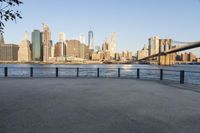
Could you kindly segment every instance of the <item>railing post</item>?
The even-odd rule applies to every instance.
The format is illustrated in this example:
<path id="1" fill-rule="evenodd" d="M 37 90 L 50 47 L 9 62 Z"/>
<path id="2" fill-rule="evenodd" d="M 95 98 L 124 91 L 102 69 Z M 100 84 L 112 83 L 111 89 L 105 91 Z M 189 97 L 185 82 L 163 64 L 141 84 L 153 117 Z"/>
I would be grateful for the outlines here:
<path id="1" fill-rule="evenodd" d="M 160 69 L 160 80 L 163 80 L 163 69 Z"/>
<path id="2" fill-rule="evenodd" d="M 99 78 L 100 77 L 100 73 L 98 72 L 100 72 L 100 68 L 97 68 L 97 77 Z"/>
<path id="3" fill-rule="evenodd" d="M 77 68 L 77 79 L 79 76 L 79 68 Z"/>
<path id="4" fill-rule="evenodd" d="M 59 75 L 58 72 L 59 70 L 56 66 L 56 77 L 57 79 Z"/>
<path id="5" fill-rule="evenodd" d="M 185 72 L 186 71 L 182 70 L 180 72 L 180 84 L 184 84 L 184 82 L 185 76 L 184 78 L 185 74 Z"/>
<path id="6" fill-rule="evenodd" d="M 8 67 L 5 67 L 4 70 L 4 76 L 7 77 L 8 77 Z"/>
<path id="7" fill-rule="evenodd" d="M 30 77 L 33 77 L 33 67 L 31 67 L 30 70 Z"/>
<path id="8" fill-rule="evenodd" d="M 118 77 L 119 79 L 121 75 L 120 71 L 120 68 L 118 68 Z"/>
<path id="9" fill-rule="evenodd" d="M 138 67 L 137 72 L 137 79 L 140 79 L 140 69 Z"/>

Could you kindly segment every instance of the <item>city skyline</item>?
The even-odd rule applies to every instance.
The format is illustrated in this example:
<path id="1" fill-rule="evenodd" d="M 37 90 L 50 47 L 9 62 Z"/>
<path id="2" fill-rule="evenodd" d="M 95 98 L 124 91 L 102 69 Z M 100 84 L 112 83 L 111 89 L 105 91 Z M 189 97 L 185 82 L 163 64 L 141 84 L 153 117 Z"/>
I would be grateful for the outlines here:
<path id="1" fill-rule="evenodd" d="M 94 44 L 101 45 L 102 41 L 109 34 L 114 31 L 117 32 L 118 37 L 117 42 L 118 46 L 118 50 L 122 51 L 129 49 L 134 52 L 142 48 L 144 44 L 148 44 L 147 38 L 154 35 L 158 35 L 162 38 L 172 38 L 178 41 L 198 41 L 200 32 L 198 28 L 200 20 L 198 16 L 200 12 L 200 4 L 198 0 L 186 1 L 188 0 L 176 1 L 172 0 L 166 1 L 161 1 L 155 0 L 149 1 L 145 0 L 137 1 L 127 0 L 122 2 L 113 0 L 105 1 L 90 1 L 70 0 L 68 1 L 60 0 L 55 8 L 54 3 L 46 0 L 42 1 L 36 0 L 34 1 L 25 1 L 20 10 L 22 11 L 23 19 L 18 21 L 17 24 L 7 22 L 4 36 L 7 43 L 19 43 L 22 37 L 21 37 L 26 29 L 30 33 L 32 29 L 40 27 L 41 23 L 48 23 L 52 30 L 52 39 L 55 43 L 57 40 L 57 32 L 65 32 L 67 38 L 75 38 L 82 34 L 87 35 L 87 31 L 91 27 L 95 35 Z M 199 55 L 199 48 L 192 51 Z M 12 34 L 14 29 L 18 34 Z M 46 5 L 44 9 L 42 5 Z M 54 9 L 53 11 L 46 9 Z M 76 10 L 73 8 L 76 6 Z M 66 9 L 66 4 L 68 8 Z M 44 3 L 48 2 L 48 4 Z"/>

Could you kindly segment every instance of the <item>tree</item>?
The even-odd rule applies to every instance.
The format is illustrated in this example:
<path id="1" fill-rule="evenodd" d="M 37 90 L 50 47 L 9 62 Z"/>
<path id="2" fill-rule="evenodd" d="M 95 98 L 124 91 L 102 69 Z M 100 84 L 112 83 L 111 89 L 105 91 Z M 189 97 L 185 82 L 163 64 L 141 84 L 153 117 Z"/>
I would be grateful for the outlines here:
<path id="1" fill-rule="evenodd" d="M 22 0 L 0 0 L 0 33 L 3 33 L 3 31 L 5 27 L 4 23 L 7 21 L 12 21 L 16 22 L 17 19 L 22 19 L 22 17 L 19 11 L 14 9 L 13 8 L 17 6 L 21 6 L 19 5 L 23 4 Z"/>

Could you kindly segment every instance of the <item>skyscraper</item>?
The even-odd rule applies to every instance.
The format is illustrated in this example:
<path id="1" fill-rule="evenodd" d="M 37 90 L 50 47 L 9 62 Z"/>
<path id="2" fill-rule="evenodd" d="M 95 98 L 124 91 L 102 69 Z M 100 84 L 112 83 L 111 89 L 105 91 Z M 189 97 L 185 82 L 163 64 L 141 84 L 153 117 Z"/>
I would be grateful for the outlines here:
<path id="1" fill-rule="evenodd" d="M 48 61 L 51 53 L 51 47 L 52 43 L 51 38 L 51 32 L 49 27 L 47 26 L 49 25 L 44 24 L 43 27 L 42 37 L 43 51 L 43 61 L 46 62 Z"/>
<path id="2" fill-rule="evenodd" d="M 65 33 L 61 32 L 59 34 L 59 42 L 64 42 L 66 40 L 66 36 Z"/>
<path id="3" fill-rule="evenodd" d="M 69 57 L 83 58 L 84 60 L 85 56 L 85 45 L 80 43 L 80 41 L 78 40 L 70 40 L 68 43 L 66 50 L 66 56 Z"/>
<path id="4" fill-rule="evenodd" d="M 0 45 L 0 61 L 17 61 L 18 59 L 18 52 L 19 46 L 15 44 L 3 44 L 5 45 Z"/>
<path id="5" fill-rule="evenodd" d="M 59 42 L 57 43 L 55 48 L 57 57 L 64 57 L 66 54 L 66 37 L 65 33 L 61 32 L 59 34 Z"/>
<path id="6" fill-rule="evenodd" d="M 149 56 L 151 56 L 151 55 L 159 53 L 159 37 L 158 36 L 154 36 L 150 38 L 149 39 Z"/>
<path id="7" fill-rule="evenodd" d="M 110 46 L 111 44 L 110 48 L 111 47 L 110 51 L 111 53 L 111 57 L 114 58 L 115 57 L 116 49 L 116 33 L 114 31 L 111 36 L 111 42 Z"/>
<path id="8" fill-rule="evenodd" d="M 93 49 L 94 37 L 93 31 L 90 30 L 88 33 L 88 43 L 89 49 Z"/>
<path id="9" fill-rule="evenodd" d="M 41 32 L 38 30 L 34 30 L 32 33 L 32 46 L 31 44 L 32 48 L 31 46 L 32 50 L 32 57 L 33 61 L 41 61 L 42 59 L 42 49 L 41 51 L 42 43 L 42 39 Z"/>
<path id="10" fill-rule="evenodd" d="M 18 61 L 21 62 L 30 62 L 31 61 L 31 57 L 30 42 L 28 37 L 28 33 L 26 32 L 24 36 L 24 38 L 20 45 L 20 47 L 18 53 Z"/>
<path id="11" fill-rule="evenodd" d="M 79 41 L 83 44 L 85 44 L 85 38 L 83 34 L 81 34 L 80 37 Z"/>

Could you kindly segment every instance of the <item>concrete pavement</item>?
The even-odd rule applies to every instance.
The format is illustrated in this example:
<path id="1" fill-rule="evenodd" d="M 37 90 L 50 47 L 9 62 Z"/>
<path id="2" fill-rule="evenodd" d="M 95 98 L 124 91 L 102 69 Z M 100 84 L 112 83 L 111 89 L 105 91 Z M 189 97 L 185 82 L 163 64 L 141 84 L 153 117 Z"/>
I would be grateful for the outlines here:
<path id="1" fill-rule="evenodd" d="M 180 87 L 170 86 L 158 82 L 134 80 L 128 79 L 63 79 L 48 78 L 34 79 L 22 79 L 2 78 L 0 81 L 0 133 L 200 133 L 200 93 L 197 91 L 182 89 Z"/>

